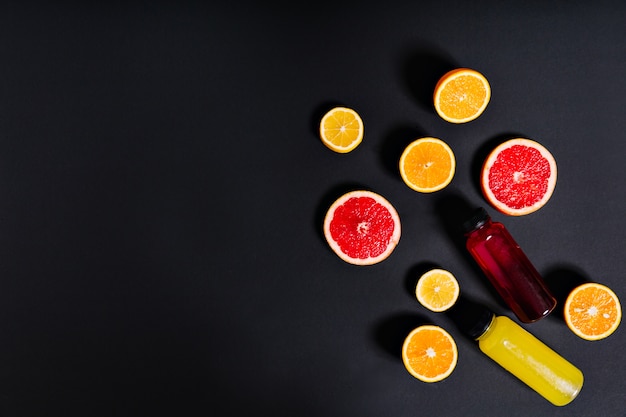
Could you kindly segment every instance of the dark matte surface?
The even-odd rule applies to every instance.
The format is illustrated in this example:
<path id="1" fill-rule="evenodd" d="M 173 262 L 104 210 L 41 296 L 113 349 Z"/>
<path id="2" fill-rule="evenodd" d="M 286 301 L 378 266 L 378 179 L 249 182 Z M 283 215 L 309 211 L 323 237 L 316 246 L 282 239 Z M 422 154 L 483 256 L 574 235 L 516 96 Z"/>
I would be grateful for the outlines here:
<path id="1" fill-rule="evenodd" d="M 444 316 L 425 311 L 411 295 L 418 274 L 431 265 L 445 266 L 459 278 L 464 294 L 510 316 L 462 248 L 455 226 L 464 206 L 486 205 L 476 182 L 484 154 L 503 139 L 520 135 L 538 140 L 554 153 L 560 170 L 556 190 L 547 207 L 519 219 L 491 213 L 504 222 L 560 298 L 578 281 L 604 282 L 626 301 L 625 212 L 626 5 L 621 1 L 531 2 L 504 7 L 498 2 L 432 1 L 308 3 L 287 5 L 231 2 L 209 5 L 182 1 L 134 4 L 117 3 L 3 4 L 0 12 L 0 416 L 272 415 L 277 416 L 614 416 L 623 414 L 626 395 L 625 329 L 602 341 L 586 342 L 569 332 L 558 312 L 538 323 L 524 326 L 582 369 L 587 379 L 581 395 L 567 407 L 557 409 L 494 364 Z M 343 191 L 365 187 L 388 197 L 402 217 L 403 236 L 391 258 L 373 267 L 353 267 L 330 252 L 321 233 L 322 218 L 329 203 Z M 491 82 L 493 98 L 484 115 L 467 125 L 452 125 L 435 116 L 429 100 L 434 82 L 447 68 L 468 66 L 483 72 Z M 450 379 L 429 386 L 409 376 L 400 360 L 400 346 L 409 329 L 426 322 L 444 326 L 458 340 L 460 359 Z M 417 194 L 402 183 L 395 167 L 403 146 L 422 134 L 440 137 L 450 144 L 457 156 L 457 174 L 448 188 L 432 195 Z M 322 145 L 316 133 L 319 116 L 336 102 L 357 109 L 365 120 L 366 132 L 362 145 L 347 156 L 333 153 Z"/>

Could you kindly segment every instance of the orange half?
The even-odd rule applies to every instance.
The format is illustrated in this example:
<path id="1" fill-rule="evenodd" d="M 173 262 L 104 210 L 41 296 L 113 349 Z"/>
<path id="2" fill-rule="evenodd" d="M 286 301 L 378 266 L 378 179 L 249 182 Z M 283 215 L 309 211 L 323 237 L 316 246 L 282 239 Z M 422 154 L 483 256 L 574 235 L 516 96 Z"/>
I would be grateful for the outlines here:
<path id="1" fill-rule="evenodd" d="M 435 88 L 433 100 L 435 108 L 440 117 L 449 122 L 454 123 L 465 123 L 473 120 L 479 117 L 485 110 L 491 98 L 491 88 L 489 83 L 485 77 L 479 72 L 472 69 L 464 68 L 459 68 L 446 73 L 439 81 Z"/>
<path id="2" fill-rule="evenodd" d="M 402 356 L 403 362 L 408 372 L 416 378 L 424 382 L 437 382 L 446 378 L 452 373 L 456 366 L 458 358 L 458 352 L 456 344 L 454 340 L 450 334 L 440 327 L 432 325 L 424 325 L 415 329 L 407 336 L 403 345 Z"/>
<path id="3" fill-rule="evenodd" d="M 452 150 L 445 142 L 440 139 L 431 137 L 426 137 L 416 140 L 407 146 L 401 156 L 399 163 L 399 168 L 402 179 L 409 187 L 416 191 L 424 193 L 431 193 L 445 188 L 452 180 L 455 174 L 456 162 L 454 154 Z"/>
<path id="4" fill-rule="evenodd" d="M 621 321 L 622 313 L 618 296 L 611 289 L 604 285 L 597 283 L 587 283 L 579 286 L 572 291 L 567 298 L 564 307 L 564 318 L 569 328 L 578 336 L 586 340 L 598 340 L 606 338 L 613 333 L 618 327 Z"/>

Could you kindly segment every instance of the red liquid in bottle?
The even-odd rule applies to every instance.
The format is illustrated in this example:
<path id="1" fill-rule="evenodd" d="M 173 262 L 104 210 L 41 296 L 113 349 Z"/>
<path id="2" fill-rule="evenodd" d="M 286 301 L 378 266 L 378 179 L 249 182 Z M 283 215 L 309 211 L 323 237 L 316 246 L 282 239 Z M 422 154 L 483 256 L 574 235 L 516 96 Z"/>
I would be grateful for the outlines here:
<path id="1" fill-rule="evenodd" d="M 528 323 L 536 321 L 548 315 L 556 307 L 556 300 L 552 295 L 538 272 L 504 226 L 500 223 L 492 221 L 490 217 L 484 209 L 480 209 L 478 213 L 464 225 L 467 238 L 466 247 L 500 295 L 519 319 L 523 322 Z"/>

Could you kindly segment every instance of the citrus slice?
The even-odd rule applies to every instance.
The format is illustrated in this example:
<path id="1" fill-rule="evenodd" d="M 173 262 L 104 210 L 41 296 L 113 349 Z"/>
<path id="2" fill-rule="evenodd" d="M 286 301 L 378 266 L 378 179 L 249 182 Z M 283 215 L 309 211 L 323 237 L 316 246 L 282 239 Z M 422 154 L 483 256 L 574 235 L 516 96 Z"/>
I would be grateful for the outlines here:
<path id="1" fill-rule="evenodd" d="M 458 282 L 451 272 L 443 269 L 433 269 L 423 274 L 418 281 L 416 287 L 416 296 L 418 301 L 426 308 L 434 312 L 442 312 L 447 310 L 454 305 L 458 298 L 460 291 Z"/>
<path id="2" fill-rule="evenodd" d="M 326 113 L 323 117 L 320 123 L 320 136 L 324 144 L 333 151 L 340 153 L 346 153 L 351 151 L 357 147 L 362 141 L 364 133 L 364 127 L 362 119 L 356 111 L 352 109 L 344 107 L 335 107 Z"/>
<path id="3" fill-rule="evenodd" d="M 409 187 L 416 191 L 424 193 L 434 192 L 442 189 L 448 185 L 452 180 L 455 174 L 456 162 L 454 154 L 451 148 L 443 141 L 437 138 L 429 137 L 425 137 L 414 141 L 406 147 L 400 158 L 399 165 L 400 173 L 403 180 Z"/>
<path id="4" fill-rule="evenodd" d="M 486 199 L 499 211 L 506 214 L 516 216 L 525 215 L 538 210 L 546 204 L 550 198 L 556 185 L 557 175 L 557 168 L 555 160 L 551 153 L 543 146 L 535 141 L 523 138 L 515 138 L 502 143 L 491 152 L 483 164 L 481 176 L 481 188 Z"/>
<path id="5" fill-rule="evenodd" d="M 467 68 L 458 68 L 447 73 L 440 79 L 435 88 L 434 93 L 434 106 L 440 117 L 449 122 L 454 123 L 463 123 L 471 121 L 480 116 L 486 108 L 490 100 L 491 94 L 491 88 L 486 78 L 480 72 Z"/>
<path id="6" fill-rule="evenodd" d="M 426 382 L 438 382 L 448 377 L 453 371 L 456 366 L 458 358 L 458 352 L 456 344 L 454 340 L 450 334 L 440 327 L 433 325 L 423 325 L 413 330 L 405 339 L 402 350 L 402 358 L 405 366 L 409 373 L 419 380 Z"/>
<path id="7" fill-rule="evenodd" d="M 327 212 L 324 223 L 324 234 L 328 243 L 332 249 L 340 258 L 349 263 L 357 265 L 370 265 L 383 261 L 392 253 L 399 241 L 401 234 L 400 219 L 396 210 L 385 198 L 373 192 L 361 190 L 347 193 L 342 196 L 333 203 Z"/>
<path id="8" fill-rule="evenodd" d="M 596 283 L 586 283 L 575 288 L 569 295 L 566 300 L 564 307 L 564 318 L 569 328 L 577 335 L 586 340 L 597 340 L 605 338 L 612 334 L 616 330 L 620 323 L 622 315 L 621 306 L 618 297 L 611 289 L 604 285 Z"/>

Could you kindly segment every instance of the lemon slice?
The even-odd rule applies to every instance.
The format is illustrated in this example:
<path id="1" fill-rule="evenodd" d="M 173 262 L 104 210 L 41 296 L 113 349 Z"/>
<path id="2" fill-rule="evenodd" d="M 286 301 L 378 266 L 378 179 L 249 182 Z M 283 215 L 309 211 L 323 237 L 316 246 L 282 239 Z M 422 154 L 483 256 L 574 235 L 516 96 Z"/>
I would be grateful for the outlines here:
<path id="1" fill-rule="evenodd" d="M 458 282 L 451 272 L 443 269 L 432 269 L 421 276 L 416 285 L 416 298 L 424 307 L 434 312 L 442 312 L 447 310 L 453 306 L 459 297 L 460 290 Z"/>
<path id="2" fill-rule="evenodd" d="M 344 107 L 335 107 L 326 113 L 323 117 L 320 123 L 320 136 L 323 143 L 330 149 L 339 153 L 346 153 L 355 149 L 362 141 L 364 134 L 364 127 L 362 119 L 356 111 L 352 109 Z"/>

